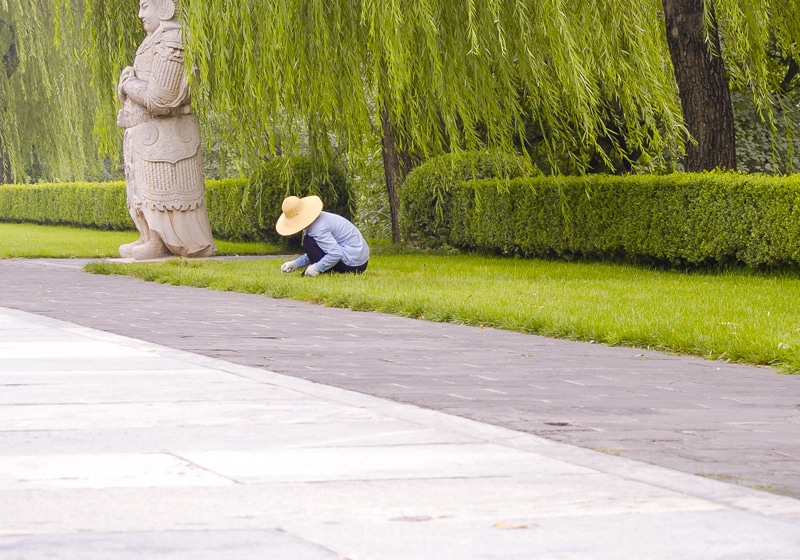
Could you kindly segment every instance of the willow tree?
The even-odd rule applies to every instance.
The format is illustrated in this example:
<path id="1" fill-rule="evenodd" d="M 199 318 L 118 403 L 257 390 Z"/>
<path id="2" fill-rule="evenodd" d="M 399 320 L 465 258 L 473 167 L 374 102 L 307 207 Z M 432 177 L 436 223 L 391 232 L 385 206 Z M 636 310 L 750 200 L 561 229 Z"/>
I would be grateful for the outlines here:
<path id="1" fill-rule="evenodd" d="M 667 38 L 682 106 L 684 121 L 693 140 L 688 144 L 684 164 L 686 171 L 697 171 L 717 168 L 736 169 L 735 130 L 730 91 L 725 66 L 721 57 L 720 41 L 714 5 L 710 1 L 704 9 L 704 0 L 663 0 Z"/>
<path id="2" fill-rule="evenodd" d="M 47 179 L 52 180 L 68 180 L 80 178 L 100 165 L 95 148 L 93 125 L 95 98 L 91 90 L 88 69 L 82 65 L 77 21 L 63 16 L 60 30 L 56 26 L 56 15 L 53 0 L 3 0 L 0 4 L 0 57 L 3 63 L 0 69 L 0 158 L 3 182 Z"/>
<path id="3" fill-rule="evenodd" d="M 718 168 L 736 169 L 736 159 L 734 122 L 729 85 L 753 90 L 757 104 L 768 122 L 775 130 L 775 105 L 781 105 L 780 94 L 786 90 L 798 68 L 800 49 L 797 40 L 800 35 L 800 16 L 795 2 L 783 0 L 766 0 L 759 3 L 727 0 L 662 0 L 663 4 L 667 39 L 680 96 L 685 124 L 691 136 L 688 142 L 684 164 L 688 171 L 697 171 Z M 785 73 L 771 71 L 770 59 L 786 64 Z"/>
<path id="4" fill-rule="evenodd" d="M 770 127 L 773 137 L 773 158 L 784 173 L 793 171 L 792 161 L 796 142 L 791 133 L 799 123 L 792 122 L 791 117 L 800 107 L 796 93 L 799 86 L 796 69 L 800 63 L 800 13 L 796 0 L 761 0 L 757 2 L 742 0 L 704 0 L 707 6 L 705 11 L 707 22 L 710 14 L 708 3 L 713 7 L 721 39 L 721 52 L 716 53 L 724 60 L 729 82 L 733 88 L 752 94 L 759 114 Z M 787 137 L 782 144 L 788 147 L 783 154 L 777 147 L 776 138 L 781 129 Z M 794 88 L 795 98 L 790 97 Z M 711 28 L 713 22 L 707 24 Z"/>
<path id="5" fill-rule="evenodd" d="M 380 0 L 182 0 L 188 59 L 194 72 L 195 105 L 203 116 L 226 124 L 228 142 L 252 157 L 295 149 L 305 137 L 319 154 L 330 150 L 333 138 L 338 148 L 354 156 L 364 152 L 370 138 L 381 137 L 396 238 L 396 186 L 415 159 L 450 150 L 492 146 L 510 147 L 529 132 L 531 122 L 539 129 L 545 150 L 558 170 L 557 154 L 568 156 L 567 168 L 583 170 L 593 156 L 602 160 L 636 158 L 639 165 L 647 165 L 653 158 L 680 152 L 690 139 L 684 126 L 679 93 L 670 59 L 662 0 Z M 766 109 L 769 85 L 762 69 L 766 67 L 759 25 L 770 31 L 772 21 L 790 22 L 788 30 L 773 30 L 773 35 L 789 50 L 788 38 L 798 29 L 787 0 L 703 0 L 704 21 L 715 7 L 729 74 L 753 88 Z M 106 88 L 113 92 L 113 80 L 133 51 L 138 26 L 123 27 L 120 18 L 136 13 L 136 0 L 110 11 L 105 0 L 85 0 L 95 48 L 92 60 L 105 65 Z M 115 56 L 126 49 L 131 50 L 121 61 Z"/>
<path id="6" fill-rule="evenodd" d="M 4 76 L 0 76 L 0 83 L 2 83 L 3 79 L 8 80 L 16 71 L 19 65 L 19 58 L 16 48 L 16 35 L 15 26 L 9 21 L 0 19 L 0 54 L 2 57 L 2 67 L 0 70 Z M 0 131 L 0 183 L 8 183 L 12 181 L 10 165 L 10 157 L 4 146 L 3 135 Z M 0 112 L 5 112 L 4 107 L 6 103 L 0 104 Z"/>

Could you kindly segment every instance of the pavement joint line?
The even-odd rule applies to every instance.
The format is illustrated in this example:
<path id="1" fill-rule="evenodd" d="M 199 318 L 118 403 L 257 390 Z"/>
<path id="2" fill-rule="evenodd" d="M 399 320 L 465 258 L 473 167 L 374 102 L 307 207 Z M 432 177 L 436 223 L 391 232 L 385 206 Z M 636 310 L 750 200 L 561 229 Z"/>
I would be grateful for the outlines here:
<path id="1" fill-rule="evenodd" d="M 543 438 L 539 436 L 407 404 L 273 372 L 265 369 L 250 367 L 133 338 L 78 325 L 49 317 L 0 306 L 1 312 L 21 320 L 158 355 L 177 359 L 194 365 L 227 373 L 328 401 L 369 409 L 381 408 L 381 413 L 419 425 L 432 426 L 462 435 L 477 436 L 500 446 L 540 454 L 599 472 L 673 491 L 733 508 L 755 512 L 770 517 L 782 518 L 795 523 L 800 521 L 800 500 L 729 483 L 724 481 L 674 470 Z"/>

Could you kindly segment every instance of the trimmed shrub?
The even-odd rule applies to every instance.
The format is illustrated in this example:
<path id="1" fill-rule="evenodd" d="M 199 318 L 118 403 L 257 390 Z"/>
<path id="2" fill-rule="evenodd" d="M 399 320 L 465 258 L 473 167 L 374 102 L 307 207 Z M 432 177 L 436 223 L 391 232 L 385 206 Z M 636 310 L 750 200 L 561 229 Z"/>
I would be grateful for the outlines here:
<path id="1" fill-rule="evenodd" d="M 462 249 L 535 257 L 582 257 L 684 266 L 743 264 L 752 267 L 797 266 L 800 262 L 800 176 L 780 177 L 757 175 L 705 173 L 656 176 L 630 176 L 542 177 L 517 179 L 505 182 L 489 180 L 460 183 L 454 191 L 449 244 Z"/>
<path id="2" fill-rule="evenodd" d="M 451 198 L 454 187 L 461 182 L 468 180 L 499 177 L 512 178 L 531 174 L 530 163 L 525 159 L 513 154 L 489 151 L 473 151 L 447 154 L 432 159 L 411 171 L 406 178 L 400 191 L 400 221 L 401 235 L 406 242 L 424 248 L 434 248 L 441 247 L 449 242 L 451 221 L 454 210 Z"/>
<path id="3" fill-rule="evenodd" d="M 243 202 L 248 183 L 247 179 L 242 178 L 238 179 L 207 180 L 205 187 L 205 199 L 214 238 L 233 240 L 259 240 L 258 233 L 252 226 L 253 219 L 250 210 L 244 207 Z"/>
<path id="4" fill-rule="evenodd" d="M 281 205 L 284 198 L 291 195 L 302 197 L 310 195 L 318 195 L 322 199 L 325 211 L 336 213 L 352 221 L 353 209 L 352 196 L 344 173 L 338 168 L 332 165 L 324 167 L 305 157 L 290 157 L 275 159 L 264 163 L 252 173 L 242 197 L 242 207 L 246 209 L 251 228 L 261 240 L 276 242 L 283 240 L 275 230 L 275 224 L 281 213 Z M 290 240 L 297 243 L 299 234 Z"/>
<path id="5" fill-rule="evenodd" d="M 7 221 L 30 222 L 44 224 L 67 224 L 114 230 L 126 230 L 134 227 L 126 207 L 126 198 L 124 181 L 105 183 L 69 183 L 65 184 L 45 183 L 26 185 L 0 185 L 0 220 Z"/>
<path id="6" fill-rule="evenodd" d="M 291 194 L 302 196 L 317 194 L 323 199 L 325 209 L 352 219 L 351 197 L 344 173 L 333 165 L 319 170 L 309 158 L 281 158 L 265 164 L 249 179 L 206 180 L 206 204 L 213 233 L 216 238 L 234 240 L 258 240 L 275 242 L 281 240 L 273 227 L 280 213 L 283 198 Z M 113 230 L 133 230 L 134 225 L 126 206 L 125 182 L 118 181 L 109 183 L 76 183 L 56 184 L 0 185 L 0 221 L 30 222 L 44 224 L 62 224 Z"/>

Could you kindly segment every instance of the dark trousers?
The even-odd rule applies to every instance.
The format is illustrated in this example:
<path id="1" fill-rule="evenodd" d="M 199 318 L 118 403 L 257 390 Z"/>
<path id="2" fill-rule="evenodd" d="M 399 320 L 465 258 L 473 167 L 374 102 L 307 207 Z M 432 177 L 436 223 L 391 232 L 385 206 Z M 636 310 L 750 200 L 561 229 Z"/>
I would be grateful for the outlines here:
<path id="1" fill-rule="evenodd" d="M 308 235 L 304 235 L 303 240 L 303 247 L 312 265 L 318 262 L 323 258 L 325 254 L 314 239 Z M 349 266 L 340 261 L 336 263 L 337 264 L 326 272 L 353 273 L 362 273 L 367 267 L 368 262 L 356 267 Z"/>

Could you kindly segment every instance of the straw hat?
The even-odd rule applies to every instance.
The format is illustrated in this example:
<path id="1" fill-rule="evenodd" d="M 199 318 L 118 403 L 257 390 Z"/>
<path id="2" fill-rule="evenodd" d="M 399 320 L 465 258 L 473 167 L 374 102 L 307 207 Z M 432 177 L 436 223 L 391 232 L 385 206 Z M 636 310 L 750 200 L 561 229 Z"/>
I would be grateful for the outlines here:
<path id="1" fill-rule="evenodd" d="M 282 204 L 282 214 L 279 218 L 276 224 L 276 229 L 279 234 L 283 236 L 289 236 L 297 233 L 309 226 L 321 213 L 323 206 L 321 199 L 315 195 L 311 195 L 301 199 L 295 196 L 290 196 L 285 199 Z"/>

